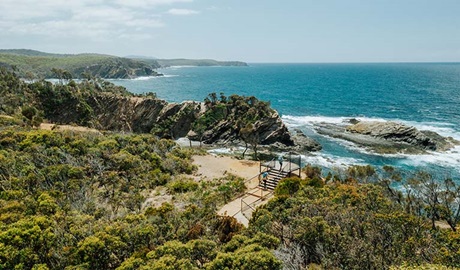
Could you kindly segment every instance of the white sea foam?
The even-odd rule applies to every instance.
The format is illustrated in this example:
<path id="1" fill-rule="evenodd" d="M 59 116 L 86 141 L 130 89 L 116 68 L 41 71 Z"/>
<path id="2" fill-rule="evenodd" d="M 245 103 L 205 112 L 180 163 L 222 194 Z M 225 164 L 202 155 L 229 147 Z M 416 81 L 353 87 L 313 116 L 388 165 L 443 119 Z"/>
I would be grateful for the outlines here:
<path id="1" fill-rule="evenodd" d="M 342 124 L 349 118 L 345 117 L 336 117 L 314 116 L 298 116 L 284 115 L 283 117 L 282 115 L 283 122 L 289 127 L 290 127 L 312 126 L 319 123 L 323 123 Z"/>
<path id="2" fill-rule="evenodd" d="M 207 152 L 213 154 L 234 154 L 241 153 L 246 149 L 243 147 L 232 147 L 230 148 L 217 148 L 208 150 Z"/>
<path id="3" fill-rule="evenodd" d="M 285 115 L 281 117 L 285 123 L 290 127 L 311 126 L 321 123 L 336 124 L 340 125 L 342 124 L 344 125 L 349 124 L 349 119 L 356 119 L 360 121 L 372 121 L 383 122 L 390 121 L 382 118 L 357 117 L 338 117 L 316 116 L 297 116 Z"/>
<path id="4" fill-rule="evenodd" d="M 460 145 L 446 152 L 432 152 L 422 155 L 396 154 L 381 154 L 375 153 L 346 140 L 328 137 L 326 138 L 344 147 L 364 154 L 382 156 L 399 159 L 399 164 L 410 166 L 419 167 L 434 165 L 443 167 L 460 172 Z M 420 130 L 427 130 L 435 132 L 446 137 L 451 137 L 460 141 L 460 131 L 455 129 L 456 125 L 451 123 L 441 122 L 419 122 L 396 119 L 370 118 L 368 117 L 353 117 L 361 121 L 377 121 L 382 122 L 389 121 L 400 122 L 407 125 L 415 127 Z M 283 120 L 289 128 L 306 128 L 311 130 L 320 123 L 325 123 L 341 125 L 345 125 L 351 117 L 335 117 L 313 116 L 293 116 L 287 115 L 282 117 Z M 341 164 L 346 165 L 365 163 L 365 161 L 351 158 L 332 156 L 325 154 L 305 157 L 306 162 L 320 165 L 326 167 L 336 166 Z"/>
<path id="5" fill-rule="evenodd" d="M 455 124 L 451 123 L 441 122 L 422 122 L 410 121 L 398 119 L 385 119 L 381 118 L 361 117 L 337 117 L 315 116 L 296 116 L 286 115 L 281 117 L 288 127 L 294 128 L 298 127 L 307 126 L 314 126 L 321 123 L 335 124 L 340 125 L 347 125 L 350 119 L 356 119 L 360 121 L 368 121 L 385 122 L 389 121 L 398 122 L 411 126 L 413 126 L 420 130 L 427 130 L 435 132 L 443 136 L 450 137 L 460 140 L 460 131 L 454 130 Z"/>
<path id="6" fill-rule="evenodd" d="M 177 77 L 180 75 L 174 75 L 164 74 L 161 76 L 142 76 L 130 79 L 107 79 L 105 80 L 112 81 L 146 81 L 156 79 L 166 78 L 173 77 Z"/>
<path id="7" fill-rule="evenodd" d="M 343 157 L 322 153 L 315 153 L 314 155 L 310 155 L 306 156 L 302 155 L 302 161 L 307 164 L 309 164 L 330 168 L 346 168 L 352 165 L 361 165 L 365 164 L 365 161 L 360 159 L 348 157 Z"/>
<path id="8" fill-rule="evenodd" d="M 189 65 L 178 65 L 176 66 L 171 66 L 162 68 L 160 69 L 172 70 L 176 70 L 184 68 L 192 68 L 197 67 L 199 66 Z"/>
<path id="9" fill-rule="evenodd" d="M 400 155 L 406 157 L 400 161 L 403 165 L 404 164 L 411 166 L 420 166 L 435 165 L 447 168 L 460 172 L 460 146 L 457 146 L 452 149 L 448 151 L 444 152 L 430 152 L 429 154 L 419 155 Z"/>

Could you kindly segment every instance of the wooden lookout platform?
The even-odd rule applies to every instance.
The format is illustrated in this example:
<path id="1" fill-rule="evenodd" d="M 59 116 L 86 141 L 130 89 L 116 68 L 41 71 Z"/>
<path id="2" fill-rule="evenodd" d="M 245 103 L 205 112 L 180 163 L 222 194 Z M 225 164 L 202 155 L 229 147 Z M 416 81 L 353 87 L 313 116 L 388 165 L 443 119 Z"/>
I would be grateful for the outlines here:
<path id="1" fill-rule="evenodd" d="M 297 164 L 291 161 L 283 161 L 281 164 L 278 160 L 274 160 L 260 164 L 260 180 L 259 187 L 265 190 L 274 190 L 279 182 L 281 180 L 288 177 L 295 176 L 301 177 L 301 169 L 300 156 Z M 264 177 L 262 176 L 267 175 Z"/>
<path id="2" fill-rule="evenodd" d="M 301 177 L 301 173 L 302 169 L 301 164 L 301 159 L 300 155 L 294 158 L 290 152 L 289 154 L 289 158 L 280 160 L 276 159 L 263 163 L 260 163 L 259 174 L 255 177 L 258 181 L 258 185 L 247 192 L 241 197 L 233 202 L 235 207 L 239 199 L 240 204 L 240 208 L 238 212 L 232 215 L 234 217 L 247 227 L 249 222 L 249 221 L 257 207 L 266 203 L 274 196 L 273 191 L 281 180 L 288 177 L 295 176 Z"/>
<path id="3" fill-rule="evenodd" d="M 244 195 L 224 206 L 218 213 L 221 215 L 227 215 L 235 217 L 239 222 L 247 226 L 251 217 L 253 212 L 257 207 L 266 203 L 274 196 L 273 191 L 282 179 L 293 176 L 301 176 L 301 156 L 295 157 L 295 158 L 290 154 L 288 159 L 283 159 L 281 163 L 277 158 L 267 162 L 260 163 L 259 170 L 259 174 L 245 181 L 249 189 Z"/>

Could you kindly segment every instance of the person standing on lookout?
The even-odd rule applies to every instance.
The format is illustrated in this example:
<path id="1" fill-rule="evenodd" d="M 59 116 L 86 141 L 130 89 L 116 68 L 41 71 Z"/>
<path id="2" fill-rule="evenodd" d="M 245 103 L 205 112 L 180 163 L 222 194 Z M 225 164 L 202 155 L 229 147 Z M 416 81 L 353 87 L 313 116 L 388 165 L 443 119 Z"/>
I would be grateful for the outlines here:
<path id="1" fill-rule="evenodd" d="M 268 175 L 267 171 L 266 171 L 262 173 L 263 185 L 264 189 L 267 189 L 267 181 Z"/>
<path id="2" fill-rule="evenodd" d="M 278 156 L 278 161 L 280 165 L 280 172 L 282 170 L 283 162 L 283 156 L 281 155 Z"/>

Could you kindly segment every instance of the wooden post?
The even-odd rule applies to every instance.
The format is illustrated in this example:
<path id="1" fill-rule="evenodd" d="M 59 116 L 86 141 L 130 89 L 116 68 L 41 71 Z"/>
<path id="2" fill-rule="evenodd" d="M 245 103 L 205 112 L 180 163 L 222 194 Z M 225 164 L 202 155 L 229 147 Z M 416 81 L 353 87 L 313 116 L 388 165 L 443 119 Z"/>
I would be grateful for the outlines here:
<path id="1" fill-rule="evenodd" d="M 292 170 L 291 166 L 291 162 L 292 160 L 291 157 L 291 153 L 292 153 L 290 150 L 289 155 L 289 172 L 290 174 Z"/>
<path id="2" fill-rule="evenodd" d="M 299 164 L 298 162 L 299 170 L 299 178 L 301 178 L 301 155 L 299 155 Z"/>

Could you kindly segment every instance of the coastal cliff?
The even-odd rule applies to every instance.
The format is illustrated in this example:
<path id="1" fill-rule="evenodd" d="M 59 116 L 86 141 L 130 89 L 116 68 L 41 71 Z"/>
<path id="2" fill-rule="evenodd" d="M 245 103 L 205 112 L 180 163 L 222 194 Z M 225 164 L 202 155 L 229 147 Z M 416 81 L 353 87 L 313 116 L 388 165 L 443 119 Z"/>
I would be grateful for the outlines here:
<path id="1" fill-rule="evenodd" d="M 44 78 L 64 79 L 75 78 L 77 79 L 84 78 L 96 77 L 108 79 L 126 79 L 135 78 L 141 76 L 162 76 L 154 70 L 160 67 L 159 63 L 154 61 L 147 63 L 138 60 L 99 54 L 52 54 L 31 50 L 0 50 L 0 65 L 16 72 L 19 76 L 28 80 L 32 80 Z"/>
<path id="2" fill-rule="evenodd" d="M 258 142 L 262 145 L 268 145 L 277 143 L 289 148 L 295 145 L 291 135 L 276 111 L 270 108 L 267 103 L 258 100 L 253 97 L 245 97 L 233 95 L 225 101 L 210 101 L 200 102 L 188 101 L 180 103 L 169 103 L 163 100 L 152 97 L 138 97 L 107 95 L 93 95 L 87 101 L 88 105 L 92 108 L 96 127 L 100 129 L 142 133 L 147 133 L 151 132 L 161 137 L 175 139 L 187 136 L 191 139 L 208 144 L 237 144 L 243 141 L 242 130 L 250 124 L 252 128 L 251 133 L 258 138 Z M 58 116 L 52 120 L 59 123 L 64 123 L 69 121 Z M 256 109 L 248 104 L 259 104 Z"/>
<path id="3" fill-rule="evenodd" d="M 55 84 L 42 80 L 32 83 L 22 81 L 17 75 L 0 68 L 0 80 L 5 81 L 6 88 L 1 92 L 0 99 L 4 101 L 0 106 L 0 114 L 22 117 L 28 124 L 37 126 L 44 119 L 53 124 L 72 124 L 109 131 L 141 133 L 152 133 L 161 138 L 174 139 L 185 137 L 208 144 L 231 145 L 242 144 L 249 145 L 274 145 L 283 150 L 299 149 L 306 150 L 318 150 L 318 144 L 308 145 L 312 141 L 304 140 L 298 141 L 292 136 L 276 111 L 272 108 L 268 102 L 261 101 L 252 96 L 248 97 L 233 95 L 227 97 L 222 94 L 218 97 L 215 93 L 210 94 L 203 102 L 188 101 L 180 103 L 169 103 L 156 97 L 153 93 L 137 96 L 130 93 L 124 88 L 99 79 L 84 80 L 80 83 L 70 80 L 66 85 L 62 82 Z"/>
<path id="4" fill-rule="evenodd" d="M 16 72 L 19 76 L 28 80 L 44 79 L 66 79 L 70 78 L 79 79 L 97 78 L 112 79 L 131 79 L 139 77 L 152 76 L 163 76 L 155 70 L 162 68 L 173 66 L 247 66 L 247 63 L 236 61 L 219 61 L 208 59 L 157 59 L 138 57 L 120 57 L 109 55 L 85 53 L 86 54 L 58 54 L 46 53 L 34 50 L 18 49 L 0 50 L 0 66 Z"/>

